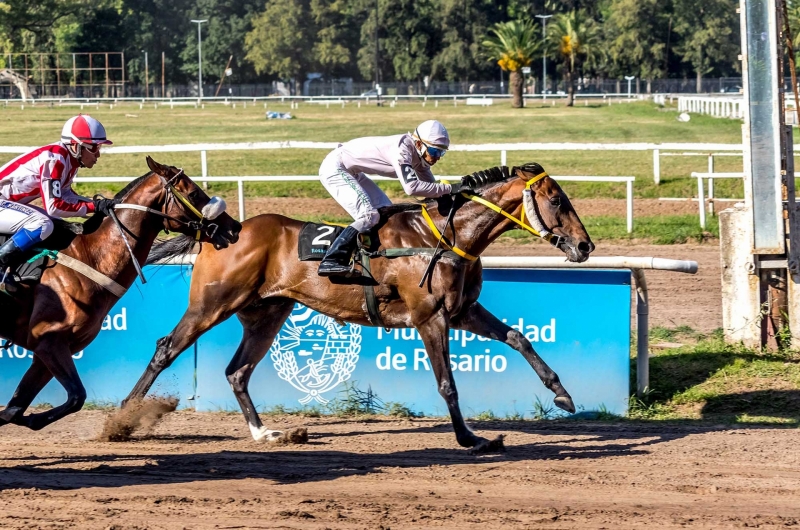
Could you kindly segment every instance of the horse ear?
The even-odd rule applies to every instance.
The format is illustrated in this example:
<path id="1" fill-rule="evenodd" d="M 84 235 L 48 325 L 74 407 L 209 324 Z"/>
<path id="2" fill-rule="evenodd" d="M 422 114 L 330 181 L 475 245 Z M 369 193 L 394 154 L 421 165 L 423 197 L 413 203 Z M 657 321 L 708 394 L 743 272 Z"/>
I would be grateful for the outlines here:
<path id="1" fill-rule="evenodd" d="M 149 168 L 155 173 L 162 175 L 165 171 L 166 168 L 160 164 L 154 161 L 150 156 L 146 156 L 146 160 Z"/>

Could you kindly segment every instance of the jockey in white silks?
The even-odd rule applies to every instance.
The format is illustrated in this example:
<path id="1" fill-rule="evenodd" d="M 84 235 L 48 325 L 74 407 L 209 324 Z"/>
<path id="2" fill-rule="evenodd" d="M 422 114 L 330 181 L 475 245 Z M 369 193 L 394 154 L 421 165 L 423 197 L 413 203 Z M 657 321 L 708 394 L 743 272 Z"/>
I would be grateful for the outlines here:
<path id="1" fill-rule="evenodd" d="M 338 203 L 353 217 L 354 221 L 334 241 L 320 264 L 318 272 L 320 276 L 341 276 L 348 277 L 355 274 L 351 265 L 351 256 L 357 243 L 357 234 L 367 232 L 380 221 L 378 209 L 392 204 L 386 195 L 366 174 L 398 178 L 406 194 L 426 198 L 433 198 L 464 191 L 462 184 L 442 184 L 435 181 L 431 168 L 448 150 L 450 143 L 448 132 L 442 124 L 435 120 L 428 120 L 419 125 L 412 133 L 381 137 L 368 137 L 355 139 L 341 145 L 328 154 L 321 165 L 319 172 L 321 183 Z"/>
<path id="2" fill-rule="evenodd" d="M 10 294 L 16 289 L 12 275 L 8 273 L 7 268 L 16 264 L 22 253 L 30 249 L 51 235 L 54 227 L 51 217 L 85 217 L 96 212 L 107 213 L 118 200 L 99 198 L 94 200 L 80 196 L 72 190 L 71 185 L 79 167 L 93 168 L 100 155 L 100 145 L 113 143 L 106 138 L 106 131 L 99 121 L 87 115 L 80 115 L 69 119 L 63 127 L 60 141 L 33 150 L 15 158 L 0 168 L 0 233 L 12 235 L 0 248 L 0 291 Z M 43 209 L 29 204 L 40 196 L 42 200 Z"/>

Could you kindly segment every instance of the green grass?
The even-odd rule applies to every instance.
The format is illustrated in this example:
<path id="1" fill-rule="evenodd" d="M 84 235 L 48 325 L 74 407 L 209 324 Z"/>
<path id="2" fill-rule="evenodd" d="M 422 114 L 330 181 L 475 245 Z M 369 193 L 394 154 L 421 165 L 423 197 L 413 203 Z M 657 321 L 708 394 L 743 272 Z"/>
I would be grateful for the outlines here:
<path id="1" fill-rule="evenodd" d="M 102 121 L 116 145 L 154 145 L 211 142 L 217 143 L 284 140 L 343 141 L 359 136 L 392 134 L 412 130 L 421 121 L 435 117 L 446 124 L 455 143 L 552 142 L 704 142 L 741 143 L 741 122 L 695 115 L 688 124 L 676 121 L 676 112 L 647 102 L 569 107 L 532 105 L 524 109 L 511 109 L 506 101 L 490 108 L 427 104 L 404 102 L 394 108 L 369 106 L 324 107 L 301 104 L 294 120 L 265 120 L 263 104 L 233 108 L 216 105 L 201 109 L 138 109 L 138 104 L 84 109 Z M 696 196 L 696 182 L 689 173 L 708 169 L 705 157 L 662 157 L 661 185 L 654 185 L 652 152 L 554 151 L 508 152 L 508 163 L 512 165 L 537 160 L 553 175 L 635 176 L 634 194 L 635 198 L 690 197 Z M 208 168 L 210 175 L 315 175 L 327 150 L 285 149 L 253 151 L 209 151 Z M 585 217 L 584 221 L 594 239 L 641 239 L 663 244 L 699 241 L 719 235 L 716 218 L 711 218 L 709 230 L 701 231 L 695 216 L 636 217 L 633 235 L 626 234 L 623 217 Z M 65 120 L 79 110 L 75 107 L 55 108 L 40 105 L 22 110 L 17 106 L 0 107 L 0 136 L 5 144 L 29 146 L 55 141 Z M 317 182 L 288 183 L 249 183 L 245 185 L 246 197 L 328 198 L 328 192 Z M 499 152 L 452 152 L 435 167 L 438 174 L 460 175 L 499 164 Z M 133 155 L 103 155 L 96 168 L 81 171 L 81 177 L 137 176 L 147 172 L 143 154 Z M 565 192 L 572 198 L 625 198 L 625 183 L 562 182 Z M 153 153 L 156 160 L 185 168 L 187 174 L 197 177 L 201 173 L 199 152 Z M 716 182 L 716 197 L 743 198 L 742 182 L 731 179 Z M 76 184 L 76 191 L 86 196 L 116 193 L 123 185 L 99 184 Z M 741 157 L 721 157 L 717 159 L 716 171 L 742 171 Z M 236 184 L 211 183 L 208 190 L 236 202 Z M 380 185 L 392 199 L 407 198 L 398 183 L 381 181 Z M 314 215 L 305 220 L 348 221 L 344 219 Z M 288 104 L 269 103 L 271 110 L 290 111 Z M 0 164 L 12 158 L 12 154 L 0 154 Z M 513 239 L 527 239 L 523 233 L 508 235 Z"/>
<path id="2" fill-rule="evenodd" d="M 116 145 L 158 145 L 182 143 L 268 141 L 282 140 L 345 141 L 358 136 L 394 134 L 411 130 L 421 121 L 434 117 L 445 122 L 455 143 L 548 142 L 700 142 L 741 143 L 740 122 L 695 115 L 688 124 L 675 121 L 676 114 L 646 102 L 569 108 L 533 106 L 514 110 L 505 102 L 490 108 L 441 105 L 438 109 L 416 103 L 401 104 L 396 107 L 328 108 L 301 104 L 296 120 L 268 121 L 263 118 L 263 105 L 234 108 L 215 106 L 202 109 L 138 109 L 138 105 L 86 110 L 103 122 Z M 541 151 L 537 152 L 509 152 L 509 165 L 538 160 L 552 175 L 636 175 L 636 197 L 690 196 L 695 193 L 695 181 L 689 177 L 692 171 L 706 171 L 705 157 L 671 157 L 662 159 L 662 185 L 656 186 L 652 179 L 652 152 Z M 262 151 L 209 151 L 208 166 L 210 175 L 315 175 L 327 150 L 286 149 Z M 4 144 L 30 146 L 56 140 L 63 123 L 77 108 L 0 107 L 0 133 Z M 449 153 L 435 168 L 440 175 L 460 175 L 499 164 L 499 152 L 453 152 Z M 82 176 L 136 176 L 147 171 L 143 155 L 105 155 L 95 169 L 82 171 Z M 317 183 L 248 184 L 248 192 L 257 195 L 315 197 L 327 196 Z M 624 197 L 624 185 L 593 183 L 566 183 L 566 193 L 576 197 Z M 200 175 L 199 153 L 154 153 L 155 159 L 185 168 L 188 175 Z M 717 186 L 717 196 L 742 197 L 741 183 L 721 180 Z M 718 158 L 716 171 L 741 171 L 741 157 Z M 289 110 L 287 105 L 269 104 L 274 110 Z M 14 155 L 0 154 L 0 164 Z"/>
<path id="3" fill-rule="evenodd" d="M 730 423 L 772 423 L 800 425 L 800 353 L 791 351 L 765 352 L 749 350 L 740 345 L 732 345 L 724 343 L 720 331 L 705 336 L 685 327 L 682 328 L 655 328 L 650 335 L 653 340 L 676 340 L 693 342 L 680 348 L 654 352 L 650 359 L 650 391 L 641 399 L 631 398 L 629 418 L 647 420 L 709 420 Z M 635 384 L 635 359 L 631 359 L 633 389 Z"/>

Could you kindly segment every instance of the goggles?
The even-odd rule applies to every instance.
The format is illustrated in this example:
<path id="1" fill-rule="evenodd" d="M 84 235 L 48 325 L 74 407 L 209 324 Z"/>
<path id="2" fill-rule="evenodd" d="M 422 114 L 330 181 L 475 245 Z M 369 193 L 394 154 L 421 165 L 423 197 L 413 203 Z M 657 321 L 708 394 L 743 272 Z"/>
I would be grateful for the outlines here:
<path id="1" fill-rule="evenodd" d="M 438 159 L 443 157 L 447 153 L 447 149 L 441 148 L 436 147 L 428 145 L 423 142 L 427 152 L 430 157 Z"/>
<path id="2" fill-rule="evenodd" d="M 88 151 L 93 154 L 98 154 L 100 150 L 100 144 L 82 144 L 82 147 Z"/>

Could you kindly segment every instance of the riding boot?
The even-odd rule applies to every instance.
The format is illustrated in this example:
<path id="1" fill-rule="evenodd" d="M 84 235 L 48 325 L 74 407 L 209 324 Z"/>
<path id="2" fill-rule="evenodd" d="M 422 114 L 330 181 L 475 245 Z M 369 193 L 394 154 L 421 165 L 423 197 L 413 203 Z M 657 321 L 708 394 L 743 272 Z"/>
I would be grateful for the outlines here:
<path id="1" fill-rule="evenodd" d="M 0 246 L 0 291 L 10 296 L 14 296 L 18 290 L 19 287 L 13 276 L 13 268 L 17 263 L 20 254 L 23 252 L 12 238 L 10 238 Z"/>
<path id="2" fill-rule="evenodd" d="M 357 238 L 359 233 L 355 228 L 348 226 L 332 243 L 320 264 L 318 271 L 319 276 L 338 276 L 347 278 L 359 275 L 351 263 L 351 257 L 357 245 Z"/>

